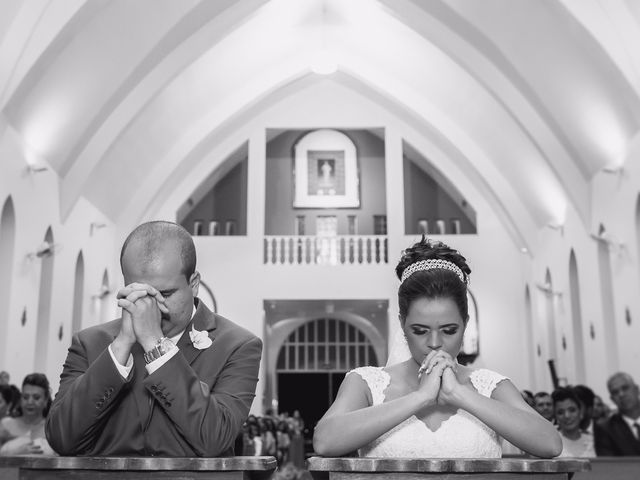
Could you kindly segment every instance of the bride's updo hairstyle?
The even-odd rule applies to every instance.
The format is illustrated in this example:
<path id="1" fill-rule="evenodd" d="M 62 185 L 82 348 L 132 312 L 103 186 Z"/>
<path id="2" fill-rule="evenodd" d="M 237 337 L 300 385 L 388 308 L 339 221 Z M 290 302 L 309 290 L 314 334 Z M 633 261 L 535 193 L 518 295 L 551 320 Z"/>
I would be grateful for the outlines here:
<path id="1" fill-rule="evenodd" d="M 396 267 L 396 273 L 401 282 L 398 291 L 399 313 L 403 323 L 406 318 L 410 305 L 419 298 L 435 299 L 440 298 L 450 298 L 457 306 L 464 323 L 468 321 L 468 313 L 467 290 L 468 276 L 471 272 L 465 258 L 457 251 L 439 241 L 429 240 L 423 235 L 421 241 L 406 249 Z"/>

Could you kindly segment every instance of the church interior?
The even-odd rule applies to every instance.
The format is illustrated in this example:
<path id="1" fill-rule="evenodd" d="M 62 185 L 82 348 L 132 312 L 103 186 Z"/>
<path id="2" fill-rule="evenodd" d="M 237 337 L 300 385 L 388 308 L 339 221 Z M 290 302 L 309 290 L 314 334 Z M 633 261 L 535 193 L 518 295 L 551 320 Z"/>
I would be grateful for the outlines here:
<path id="1" fill-rule="evenodd" d="M 264 349 L 252 414 L 271 409 L 300 412 L 310 424 L 329 406 L 346 372 L 360 365 L 384 365 L 399 327 L 395 267 L 403 250 L 425 235 L 461 251 L 471 266 L 469 293 L 471 316 L 464 349 L 465 361 L 502 372 L 521 389 L 551 391 L 555 384 L 586 384 L 609 403 L 606 379 L 621 370 L 640 380 L 640 52 L 640 2 L 633 0 L 348 0 L 52 0 L 4 0 L 0 24 L 0 365 L 16 382 L 30 372 L 45 372 L 55 390 L 73 333 L 119 317 L 115 293 L 124 286 L 118 258 L 124 237 L 139 223 L 159 219 L 180 223 L 194 236 L 202 282 L 199 296 L 208 306 L 262 338 Z"/>

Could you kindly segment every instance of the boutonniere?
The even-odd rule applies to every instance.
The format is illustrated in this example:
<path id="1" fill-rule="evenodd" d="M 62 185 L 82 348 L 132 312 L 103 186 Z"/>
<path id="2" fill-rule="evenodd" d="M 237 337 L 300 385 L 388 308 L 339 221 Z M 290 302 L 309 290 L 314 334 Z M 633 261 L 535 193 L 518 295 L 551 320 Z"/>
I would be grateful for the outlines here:
<path id="1" fill-rule="evenodd" d="M 212 341 L 209 336 L 207 331 L 197 331 L 192 323 L 192 328 L 189 334 L 191 340 L 194 347 L 200 350 L 206 349 L 212 345 Z"/>

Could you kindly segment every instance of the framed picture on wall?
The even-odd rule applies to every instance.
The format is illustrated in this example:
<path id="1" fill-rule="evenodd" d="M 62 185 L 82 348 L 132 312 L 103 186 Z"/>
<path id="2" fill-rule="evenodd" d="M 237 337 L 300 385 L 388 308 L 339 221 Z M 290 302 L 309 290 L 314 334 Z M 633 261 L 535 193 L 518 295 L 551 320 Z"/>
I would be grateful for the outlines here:
<path id="1" fill-rule="evenodd" d="M 359 177 L 355 144 L 344 134 L 335 130 L 323 129 L 311 132 L 298 141 L 295 147 L 294 172 L 294 208 L 360 208 Z"/>

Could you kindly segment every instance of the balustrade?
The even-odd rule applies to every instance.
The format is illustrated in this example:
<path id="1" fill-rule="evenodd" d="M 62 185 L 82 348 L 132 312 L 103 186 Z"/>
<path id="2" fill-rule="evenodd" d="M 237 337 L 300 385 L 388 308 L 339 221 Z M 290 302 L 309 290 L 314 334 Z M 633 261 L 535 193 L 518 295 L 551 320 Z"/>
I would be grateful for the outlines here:
<path id="1" fill-rule="evenodd" d="M 304 265 L 314 264 L 319 265 L 348 265 L 388 263 L 388 241 L 386 235 L 340 235 L 336 236 L 264 236 L 264 263 L 271 265 L 291 265 L 295 264 Z"/>

